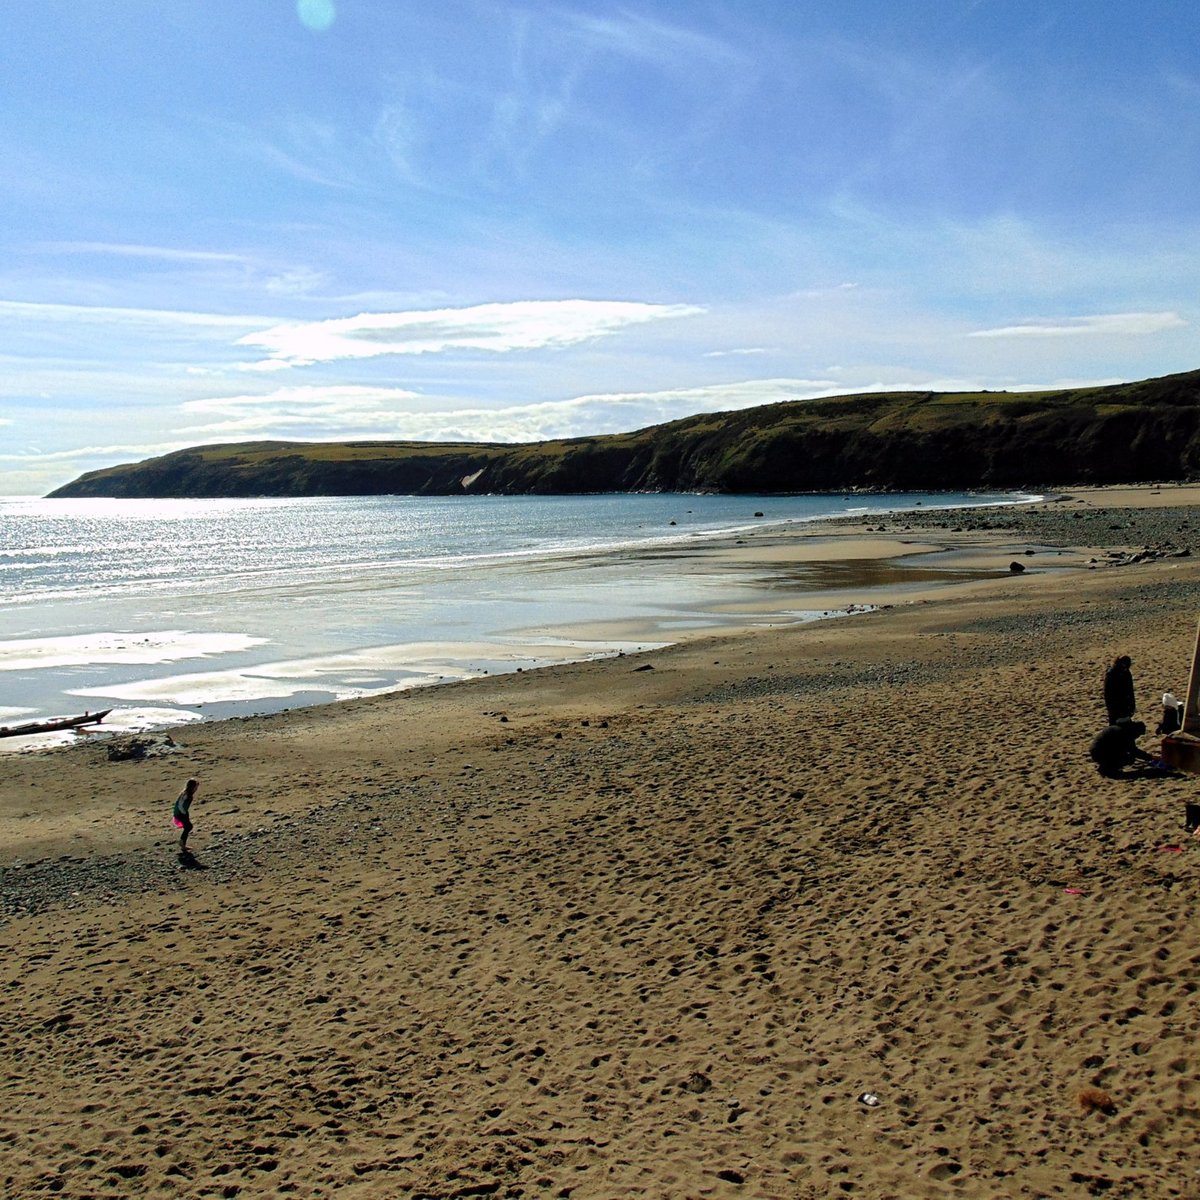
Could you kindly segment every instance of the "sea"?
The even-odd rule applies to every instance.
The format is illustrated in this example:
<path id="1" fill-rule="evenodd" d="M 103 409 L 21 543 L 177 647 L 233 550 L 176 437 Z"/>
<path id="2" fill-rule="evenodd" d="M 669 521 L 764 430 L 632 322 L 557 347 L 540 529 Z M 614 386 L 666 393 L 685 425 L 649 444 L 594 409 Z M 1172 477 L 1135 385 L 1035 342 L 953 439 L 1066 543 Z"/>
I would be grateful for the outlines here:
<path id="1" fill-rule="evenodd" d="M 914 493 L 882 495 L 726 496 L 679 494 L 425 498 L 403 497 L 208 500 L 0 499 L 0 726 L 110 708 L 106 729 L 137 730 L 321 703 L 456 679 L 660 647 L 692 632 L 727 626 L 770 581 L 771 567 L 723 567 L 699 549 L 842 516 L 880 517 L 917 508 L 962 508 L 1031 501 L 1028 495 Z M 770 620 L 810 620 L 828 613 L 818 606 L 790 608 L 777 598 Z"/>

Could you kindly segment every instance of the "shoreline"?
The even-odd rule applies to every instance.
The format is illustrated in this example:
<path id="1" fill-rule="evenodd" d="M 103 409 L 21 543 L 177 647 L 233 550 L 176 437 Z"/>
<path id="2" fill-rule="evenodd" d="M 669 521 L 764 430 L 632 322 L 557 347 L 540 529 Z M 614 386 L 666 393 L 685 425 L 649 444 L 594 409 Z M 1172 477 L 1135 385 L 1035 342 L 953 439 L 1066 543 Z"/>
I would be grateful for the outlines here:
<path id="1" fill-rule="evenodd" d="M 165 756 L 109 763 L 100 746 L 0 759 L 0 984 L 11 1132 L 2 1176 L 9 1193 L 160 1195 L 424 1195 L 706 1196 L 812 1200 L 846 1190 L 871 1199 L 1111 1196 L 1187 1196 L 1194 1163 L 1200 843 L 1181 829 L 1196 777 L 1098 777 L 1086 751 L 1103 718 L 1099 676 L 1117 651 L 1132 654 L 1141 714 L 1151 726 L 1158 692 L 1183 690 L 1194 644 L 1200 557 L 1162 557 L 1119 566 L 1030 572 L 978 581 L 848 618 L 693 638 L 661 650 L 188 728 Z M 189 774 L 202 780 L 192 840 L 202 871 L 175 859 L 169 803 Z M 1106 538 L 1169 532 L 1187 499 L 1106 528 Z M 1078 527 L 1068 508 L 1050 505 L 1021 532 Z M 940 545 L 936 521 L 899 520 L 898 535 Z M 1109 1113 L 1080 1104 L 1087 1089 L 1107 1094 Z M 962 530 L 974 546 L 997 531 Z"/>
<path id="2" fill-rule="evenodd" d="M 939 587 L 1004 573 L 1003 550 L 924 545 L 899 535 L 868 537 L 858 517 L 756 526 L 607 551 L 564 554 L 541 564 L 529 575 L 621 571 L 639 589 L 664 574 L 678 583 L 679 600 L 673 603 L 658 583 L 647 616 L 618 619 L 579 616 L 530 626 L 513 625 L 481 639 L 348 648 L 321 656 L 240 666 L 180 671 L 167 666 L 196 656 L 183 634 L 95 634 L 91 640 L 115 646 L 120 654 L 143 653 L 147 674 L 138 682 L 75 690 L 79 710 L 116 707 L 106 725 L 88 731 L 92 740 L 160 732 L 204 721 L 238 719 L 508 672 L 535 670 L 557 663 L 620 655 L 715 633 L 740 631 L 775 623 L 814 620 L 917 599 Z M 66 748 L 79 740 L 70 733 L 0 739 L 0 755 Z M 1031 496 L 1008 505 L 997 503 L 968 509 L 927 507 L 880 515 L 885 519 L 968 512 L 991 513 L 1036 502 Z M 220 653 L 219 640 L 250 646 L 262 637 L 190 634 L 190 642 L 210 641 L 201 658 Z M 345 685 L 357 675 L 391 678 L 359 689 Z M 13 713 L 12 722 L 67 714 L 63 711 Z M 153 642 L 160 642 L 161 662 L 153 659 Z M 784 588 L 792 589 L 790 602 L 783 601 Z"/>
<path id="3" fill-rule="evenodd" d="M 619 551 L 567 556 L 541 568 L 552 571 L 600 562 L 642 572 L 666 561 L 677 574 L 711 574 L 726 592 L 702 610 L 690 605 L 642 619 L 578 620 L 563 626 L 514 627 L 496 640 L 382 646 L 329 657 L 329 669 L 351 670 L 356 659 L 367 669 L 391 671 L 398 680 L 389 686 L 368 688 L 362 695 L 385 695 L 465 680 L 656 649 L 697 637 L 744 632 L 754 628 L 832 618 L 934 597 L 941 589 L 1005 575 L 1007 553 L 1023 556 L 1022 565 L 1039 571 L 1083 566 L 1097 549 L 1081 550 L 1066 543 L 1085 527 L 1060 529 L 1058 542 L 1032 549 L 1019 536 L 1032 512 L 1041 528 L 1047 512 L 1095 508 L 1096 504 L 1154 509 L 1200 502 L 1200 486 L 1152 484 L 1109 489 L 1084 487 L 967 509 L 926 506 L 861 519 L 844 517 L 750 528 Z M 244 681 L 238 671 L 165 677 L 162 688 L 171 693 L 171 708 L 161 707 L 153 685 L 138 702 L 122 704 L 120 689 L 80 696 L 84 708 L 117 707 L 107 724 L 80 733 L 42 734 L 0 739 L 0 755 L 59 751 L 79 744 L 81 737 L 100 742 L 154 735 L 202 723 L 287 712 L 360 698 L 327 693 L 320 688 L 320 660 L 312 660 L 316 677 L 270 696 L 253 692 L 252 673 Z M 1100 537 L 1103 545 L 1128 544 L 1129 535 Z M 937 535 L 918 540 L 911 535 L 922 530 Z M 252 689 L 245 699 L 232 698 L 245 687 Z M 95 635 L 120 642 L 127 636 Z"/>
<path id="4" fill-rule="evenodd" d="M 7 687 L 0 721 L 14 723 L 115 706 L 107 728 L 125 734 L 193 722 L 267 713 L 464 678 L 664 644 L 685 633 L 735 624 L 724 605 L 739 602 L 749 612 L 755 589 L 769 590 L 748 567 L 733 573 L 702 561 L 710 546 L 752 543 L 759 533 L 822 528 L 823 522 L 792 516 L 797 506 L 758 501 L 768 520 L 743 498 L 726 498 L 714 512 L 689 497 L 661 497 L 645 515 L 656 536 L 625 541 L 635 528 L 626 520 L 622 539 L 605 547 L 542 549 L 538 557 L 468 556 L 442 587 L 433 567 L 414 584 L 401 560 L 386 570 L 383 558 L 360 580 L 349 566 L 335 584 L 327 574 L 289 582 L 283 589 L 263 585 L 243 597 L 237 589 L 215 608 L 186 589 L 153 621 L 155 605 L 126 624 L 109 624 L 124 603 L 54 611 L 52 601 L 41 638 L 0 644 Z M 636 619 L 640 646 L 606 632 L 613 611 Z M 294 618 L 307 605 L 326 614 L 319 633 Z M 16 744 L 0 739 L 0 752 L 48 745 L 47 736 Z M 715 532 L 708 524 L 735 518 L 742 523 Z M 600 523 L 596 536 L 619 532 Z"/>

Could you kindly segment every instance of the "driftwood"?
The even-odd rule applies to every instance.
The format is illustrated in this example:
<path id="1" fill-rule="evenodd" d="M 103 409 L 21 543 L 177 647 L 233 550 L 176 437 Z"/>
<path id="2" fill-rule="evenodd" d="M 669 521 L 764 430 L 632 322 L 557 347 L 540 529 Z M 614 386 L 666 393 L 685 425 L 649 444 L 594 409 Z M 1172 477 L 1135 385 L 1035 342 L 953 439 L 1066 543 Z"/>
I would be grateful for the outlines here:
<path id="1" fill-rule="evenodd" d="M 98 724 L 113 710 L 109 709 L 94 713 L 87 713 L 77 716 L 54 718 L 38 721 L 33 721 L 11 726 L 0 726 L 0 737 L 11 737 L 81 728 L 91 724 Z"/>

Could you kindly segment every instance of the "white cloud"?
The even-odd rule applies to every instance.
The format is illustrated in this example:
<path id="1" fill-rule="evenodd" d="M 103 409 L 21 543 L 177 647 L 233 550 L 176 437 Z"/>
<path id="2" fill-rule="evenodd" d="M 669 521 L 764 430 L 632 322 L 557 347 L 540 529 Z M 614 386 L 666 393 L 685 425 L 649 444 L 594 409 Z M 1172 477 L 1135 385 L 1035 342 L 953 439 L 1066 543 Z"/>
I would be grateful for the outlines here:
<path id="1" fill-rule="evenodd" d="M 261 395 L 239 395 L 209 398 L 186 402 L 180 406 L 184 413 L 201 418 L 201 422 L 179 431 L 190 436 L 231 438 L 275 430 L 279 436 L 312 436 L 319 434 L 348 438 L 368 432 L 375 436 L 396 426 L 398 411 L 402 413 L 425 402 L 418 393 L 402 389 L 349 385 L 284 387 Z"/>
<path id="2" fill-rule="evenodd" d="M 1143 336 L 1186 327 L 1188 323 L 1175 312 L 1125 313 L 1066 318 L 1057 321 L 1041 320 L 1011 326 L 970 331 L 966 336 L 976 338 L 1105 336 Z"/>
<path id="3" fill-rule="evenodd" d="M 769 353 L 768 349 L 764 347 L 746 347 L 723 350 L 718 350 L 706 352 L 703 357 L 708 358 L 739 357 L 746 356 L 754 356 Z"/>
<path id="4" fill-rule="evenodd" d="M 583 433 L 619 432 L 702 413 L 737 410 L 797 399 L 810 399 L 842 390 L 833 381 L 783 378 L 771 378 L 644 392 L 593 394 L 554 403 L 502 410 L 513 416 L 527 413 L 559 426 L 552 432 L 535 435 L 545 437 L 568 437 Z"/>
<path id="5" fill-rule="evenodd" d="M 180 431 L 192 439 L 225 440 L 266 436 L 285 438 L 335 437 L 342 440 L 366 437 L 427 441 L 522 442 L 621 432 L 700 413 L 740 409 L 787 400 L 834 394 L 847 389 L 828 380 L 762 379 L 741 382 L 643 392 L 592 394 L 561 400 L 486 408 L 443 397 L 432 397 L 399 389 L 350 386 L 280 388 L 267 394 L 223 397 L 187 402 L 184 411 L 207 420 Z"/>
<path id="6" fill-rule="evenodd" d="M 258 316 L 233 315 L 184 311 L 0 300 L 0 320 L 5 319 L 129 326 L 133 325 L 180 326 L 196 328 L 239 329 L 272 323 L 273 318 Z"/>
<path id="7" fill-rule="evenodd" d="M 328 275 L 323 271 L 307 267 L 293 267 L 270 274 L 265 277 L 263 285 L 266 292 L 272 295 L 291 296 L 305 296 L 323 287 L 328 281 Z"/>
<path id="8" fill-rule="evenodd" d="M 280 325 L 244 336 L 237 344 L 265 348 L 271 355 L 267 361 L 299 366 L 348 359 L 360 359 L 392 354 L 419 354 L 461 350 L 504 352 L 566 346 L 610 334 L 626 327 L 651 321 L 699 314 L 705 310 L 694 306 L 614 301 L 565 300 L 492 303 L 463 308 L 391 313 L 370 313 L 309 323 Z M 271 369 L 257 363 L 248 365 L 248 369 Z"/>
<path id="9" fill-rule="evenodd" d="M 0 462 L 36 467 L 55 464 L 71 464 L 95 460 L 99 464 L 107 465 L 166 454 L 185 447 L 188 443 L 176 440 L 162 443 L 91 445 L 55 451 L 32 450 L 14 453 L 0 453 Z"/>
<path id="10" fill-rule="evenodd" d="M 296 365 L 303 365 L 290 360 L 273 358 L 261 360 L 250 363 L 239 364 L 238 369 L 245 372 L 267 373 L 287 370 Z"/>
<path id="11" fill-rule="evenodd" d="M 143 244 L 63 241 L 36 244 L 34 250 L 50 254 L 106 257 L 176 267 L 231 267 L 237 270 L 224 277 L 258 284 L 270 295 L 305 296 L 325 285 L 328 280 L 326 273 L 304 265 L 281 266 L 268 258 L 226 251 L 199 250 Z M 213 279 L 219 276 L 208 274 L 193 277 Z"/>
<path id="12" fill-rule="evenodd" d="M 840 293 L 846 293 L 860 289 L 861 285 L 855 282 L 843 282 L 835 285 L 800 289 L 790 293 L 790 298 L 807 299 L 823 299 L 837 296 Z"/>
<path id="13" fill-rule="evenodd" d="M 156 260 L 168 262 L 203 263 L 231 263 L 240 264 L 247 261 L 242 255 L 226 252 L 189 250 L 171 247 L 135 244 L 75 241 L 41 243 L 38 248 L 50 253 L 69 254 L 101 255 L 125 258 Z"/>

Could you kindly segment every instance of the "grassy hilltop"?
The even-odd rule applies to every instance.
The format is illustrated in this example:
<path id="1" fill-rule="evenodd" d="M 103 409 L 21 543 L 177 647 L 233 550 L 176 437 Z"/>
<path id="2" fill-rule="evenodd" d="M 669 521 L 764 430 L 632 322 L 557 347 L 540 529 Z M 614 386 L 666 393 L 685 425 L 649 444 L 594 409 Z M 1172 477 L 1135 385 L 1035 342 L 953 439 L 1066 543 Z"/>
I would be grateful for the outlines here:
<path id="1" fill-rule="evenodd" d="M 85 474 L 51 494 L 56 497 L 227 497 L 403 494 L 552 494 L 642 490 L 783 493 L 863 488 L 896 490 L 1022 487 L 1065 483 L 1096 484 L 1192 478 L 1200 474 L 1200 370 L 1128 384 L 1030 393 L 879 393 L 785 402 L 738 411 L 699 415 L 629 433 L 521 444 L 360 441 L 323 443 L 261 442 L 199 447 Z"/>

